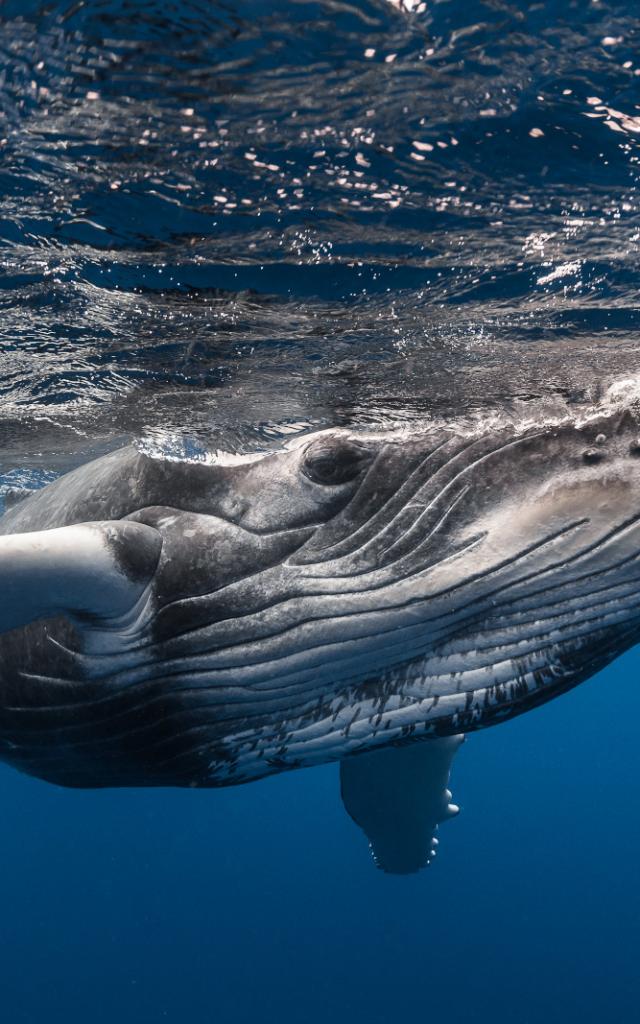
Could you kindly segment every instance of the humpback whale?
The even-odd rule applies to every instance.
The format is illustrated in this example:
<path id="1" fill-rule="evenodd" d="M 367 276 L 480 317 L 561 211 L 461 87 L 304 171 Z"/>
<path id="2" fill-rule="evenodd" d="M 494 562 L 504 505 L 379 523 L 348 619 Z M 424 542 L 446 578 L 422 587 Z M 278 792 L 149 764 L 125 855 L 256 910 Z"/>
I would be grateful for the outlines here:
<path id="1" fill-rule="evenodd" d="M 409 873 L 431 862 L 438 824 L 457 812 L 448 787 L 452 761 L 465 735 L 527 711 L 572 688 L 639 640 L 640 631 L 640 420 L 636 411 L 613 404 L 583 414 L 518 425 L 488 420 L 470 426 L 454 422 L 392 432 L 336 428 L 308 434 L 276 451 L 237 460 L 178 461 L 126 447 L 77 468 L 10 508 L 0 521 L 0 760 L 37 777 L 65 786 L 223 786 L 330 761 L 339 762 L 342 798 L 348 812 L 367 835 L 376 863 L 388 872 Z"/>

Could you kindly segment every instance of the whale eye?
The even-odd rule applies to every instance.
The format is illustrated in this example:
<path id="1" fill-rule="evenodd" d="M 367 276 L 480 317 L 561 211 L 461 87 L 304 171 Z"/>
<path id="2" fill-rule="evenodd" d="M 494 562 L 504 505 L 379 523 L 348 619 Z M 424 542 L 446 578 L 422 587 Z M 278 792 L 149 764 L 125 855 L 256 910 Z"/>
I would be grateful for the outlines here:
<path id="1" fill-rule="evenodd" d="M 359 473 L 370 454 L 365 447 L 351 441 L 333 438 L 327 438 L 311 444 L 305 453 L 302 468 L 304 475 L 314 483 L 329 486 L 339 485 L 353 480 Z"/>

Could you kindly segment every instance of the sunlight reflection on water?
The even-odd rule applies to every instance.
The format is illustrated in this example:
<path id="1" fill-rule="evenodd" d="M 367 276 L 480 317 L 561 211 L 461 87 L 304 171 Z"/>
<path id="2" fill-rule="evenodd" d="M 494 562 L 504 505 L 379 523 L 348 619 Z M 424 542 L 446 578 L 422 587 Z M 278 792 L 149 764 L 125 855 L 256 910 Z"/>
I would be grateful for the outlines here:
<path id="1" fill-rule="evenodd" d="M 2 409 L 0 420 L 5 469 L 53 459 L 58 466 L 136 435 L 215 446 L 226 433 L 241 442 L 277 423 L 387 422 L 555 393 L 577 402 L 636 365 L 638 217 L 638 67 L 632 43 L 640 21 L 624 4 L 586 5 L 579 19 L 570 4 L 452 3 L 250 3 L 237 8 L 201 1 L 128 5 L 122 0 L 70 4 L 15 1 L 4 4 L 0 40 L 4 69 L 2 155 Z"/>

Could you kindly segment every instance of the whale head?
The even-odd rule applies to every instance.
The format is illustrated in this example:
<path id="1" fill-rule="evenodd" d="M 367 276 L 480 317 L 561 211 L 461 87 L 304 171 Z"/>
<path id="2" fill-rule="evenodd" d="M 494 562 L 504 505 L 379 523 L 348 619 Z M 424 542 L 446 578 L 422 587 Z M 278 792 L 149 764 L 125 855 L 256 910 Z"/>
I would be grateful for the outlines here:
<path id="1" fill-rule="evenodd" d="M 285 450 L 236 464 L 188 464 L 118 452 L 65 476 L 4 517 L 4 533 L 9 535 L 56 525 L 61 533 L 101 519 L 129 527 L 112 553 L 119 605 L 111 617 L 104 610 L 109 592 L 90 561 L 82 581 L 82 607 L 68 599 L 68 612 L 5 634 L 4 663 L 18 666 L 4 685 L 12 710 L 0 722 L 15 761 L 39 774 L 84 784 L 227 784 L 396 744 L 469 732 L 528 710 L 579 683 L 637 641 L 640 631 L 640 426 L 634 412 L 612 408 L 582 418 L 515 426 L 495 421 L 468 427 L 455 424 L 394 433 L 335 429 L 309 435 Z M 140 581 L 131 585 L 130 610 L 123 612 L 128 578 L 121 548 L 150 544 Z M 40 761 L 48 729 L 56 730 L 56 764 Z M 82 554 L 80 541 L 64 548 Z"/>
<path id="2" fill-rule="evenodd" d="M 164 533 L 165 557 L 158 574 L 158 606 L 153 623 L 156 674 L 170 667 L 180 685 L 208 703 L 213 731 L 205 743 L 211 776 L 231 780 L 332 759 L 385 744 L 470 731 L 526 710 L 577 684 L 636 641 L 640 624 L 640 430 L 634 415 L 615 411 L 583 420 L 525 426 L 482 426 L 466 433 L 451 427 L 395 435 L 334 430 L 311 435 L 291 449 L 243 465 L 211 467 L 210 486 L 197 511 L 177 516 L 171 509 L 156 508 L 133 516 Z M 125 669 L 136 679 L 149 668 Z"/>

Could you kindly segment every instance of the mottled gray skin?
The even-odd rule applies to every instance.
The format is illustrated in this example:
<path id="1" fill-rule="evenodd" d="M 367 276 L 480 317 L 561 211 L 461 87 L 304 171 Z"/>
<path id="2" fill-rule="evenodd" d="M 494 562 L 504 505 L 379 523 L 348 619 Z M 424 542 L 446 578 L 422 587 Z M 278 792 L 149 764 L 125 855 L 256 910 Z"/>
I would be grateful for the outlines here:
<path id="1" fill-rule="evenodd" d="M 17 534 L 91 522 L 130 521 L 151 526 L 157 546 L 124 538 L 120 561 L 125 572 L 149 583 L 146 608 L 127 623 L 78 608 L 0 634 L 0 757 L 29 773 L 66 785 L 224 785 L 398 743 L 471 731 L 522 712 L 576 685 L 637 641 L 640 628 L 640 467 L 637 421 L 629 411 L 518 431 L 506 427 L 464 436 L 454 426 L 412 436 L 324 432 L 289 450 L 236 466 L 190 464 L 152 459 L 129 447 L 81 467 L 19 504 L 0 521 L 0 534 Z"/>

